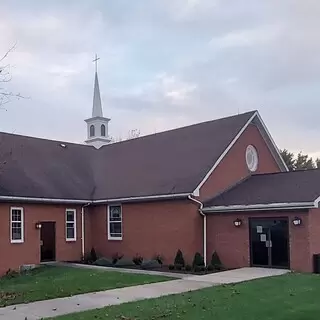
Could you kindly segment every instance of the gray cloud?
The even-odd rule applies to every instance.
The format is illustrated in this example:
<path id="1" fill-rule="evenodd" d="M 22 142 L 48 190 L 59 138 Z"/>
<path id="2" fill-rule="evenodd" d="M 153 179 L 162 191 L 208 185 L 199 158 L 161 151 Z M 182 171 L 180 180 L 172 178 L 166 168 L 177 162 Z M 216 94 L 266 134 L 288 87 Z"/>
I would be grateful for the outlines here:
<path id="1" fill-rule="evenodd" d="M 261 0 L 203 0 L 101 1 L 28 1 L 28 4 L 15 0 L 6 5 L 0 4 L 0 10 L 4 13 L 0 22 L 0 52 L 4 52 L 13 42 L 17 41 L 17 49 L 9 58 L 12 65 L 13 79 L 7 88 L 31 97 L 7 104 L 7 111 L 0 110 L 0 129 L 6 131 L 80 142 L 85 139 L 85 124 L 82 120 L 90 115 L 92 101 L 93 69 L 91 62 L 94 53 L 98 52 L 101 58 L 99 68 L 100 85 L 106 115 L 112 118 L 110 130 L 114 136 L 125 136 L 130 129 L 137 128 L 144 134 L 254 109 L 259 110 L 279 146 L 296 151 L 302 150 L 314 154 L 320 154 L 320 148 L 317 144 L 318 120 L 320 114 L 318 88 L 320 80 L 320 43 L 316 40 L 319 27 L 320 3 L 315 0 Z"/>

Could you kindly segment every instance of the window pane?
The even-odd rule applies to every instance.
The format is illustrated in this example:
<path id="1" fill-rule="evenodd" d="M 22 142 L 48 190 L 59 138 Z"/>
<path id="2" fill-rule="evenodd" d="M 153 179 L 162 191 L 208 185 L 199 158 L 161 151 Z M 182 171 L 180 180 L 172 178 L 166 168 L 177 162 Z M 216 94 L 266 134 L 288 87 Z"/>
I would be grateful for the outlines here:
<path id="1" fill-rule="evenodd" d="M 110 236 L 115 237 L 121 237 L 122 235 L 122 223 L 120 222 L 114 222 L 110 223 Z"/>
<path id="2" fill-rule="evenodd" d="M 73 226 L 72 228 L 68 227 L 67 228 L 67 239 L 73 239 L 75 238 L 75 234 Z"/>
<path id="3" fill-rule="evenodd" d="M 119 206 L 114 206 L 110 207 L 110 221 L 121 221 L 121 207 Z"/>
<path id="4" fill-rule="evenodd" d="M 74 219 L 74 212 L 72 211 L 67 211 L 66 221 L 67 220 L 68 221 L 72 221 L 73 223 Z"/>
<path id="5" fill-rule="evenodd" d="M 22 232 L 21 227 L 12 227 L 12 240 L 21 240 L 22 238 Z"/>
<path id="6" fill-rule="evenodd" d="M 21 221 L 22 215 L 21 216 L 21 211 L 19 210 L 12 210 L 12 221 Z"/>

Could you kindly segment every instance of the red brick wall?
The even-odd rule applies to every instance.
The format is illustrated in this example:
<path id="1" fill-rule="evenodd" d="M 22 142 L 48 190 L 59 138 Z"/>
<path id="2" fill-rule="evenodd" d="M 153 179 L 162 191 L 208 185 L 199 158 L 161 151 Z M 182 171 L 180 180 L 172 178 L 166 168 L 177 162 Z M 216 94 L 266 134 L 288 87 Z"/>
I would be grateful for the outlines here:
<path id="1" fill-rule="evenodd" d="M 56 260 L 79 260 L 81 256 L 81 208 L 76 206 L 48 205 L 24 204 L 26 205 L 16 204 L 11 206 L 24 208 L 24 243 L 10 243 L 10 204 L 0 204 L 0 275 L 9 269 L 16 269 L 23 264 L 38 264 L 40 261 L 40 230 L 35 229 L 35 223 L 41 221 L 56 221 Z M 73 242 L 66 242 L 65 237 L 65 208 L 73 208 L 77 209 L 77 241 Z"/>
<path id="2" fill-rule="evenodd" d="M 313 259 L 313 254 L 319 254 L 320 252 L 320 209 L 316 208 L 318 209 L 311 209 L 310 212 L 309 220 L 310 244 L 310 258 Z"/>
<path id="3" fill-rule="evenodd" d="M 261 173 L 278 172 L 280 170 L 269 149 L 256 126 L 254 125 L 249 125 L 247 129 L 242 134 L 238 140 L 233 146 L 222 161 L 212 173 L 200 190 L 200 199 L 206 199 L 211 198 L 216 194 L 224 190 L 233 185 L 238 181 L 244 178 L 250 174 L 246 164 L 245 155 L 246 149 L 249 144 L 253 145 L 257 150 L 259 158 L 259 164 L 256 173 Z"/>
<path id="4" fill-rule="evenodd" d="M 208 215 L 207 220 L 207 246 L 208 260 L 210 261 L 212 253 L 216 250 L 223 264 L 229 268 L 234 268 L 250 266 L 250 254 L 249 231 L 249 217 L 289 217 L 290 266 L 292 270 L 307 272 L 312 272 L 312 261 L 310 256 L 309 237 L 309 214 L 305 212 L 296 213 L 262 212 L 252 212 L 244 213 L 241 212 L 237 213 L 225 213 Z M 296 227 L 292 225 L 292 219 L 297 215 L 303 219 L 303 225 Z M 242 219 L 243 225 L 238 228 L 234 227 L 233 222 L 236 218 Z"/>
<path id="5" fill-rule="evenodd" d="M 106 257 L 110 257 L 117 252 L 124 254 L 127 258 L 131 258 L 137 254 L 142 255 L 146 260 L 151 258 L 156 254 L 164 255 L 165 263 L 172 264 L 177 250 L 181 249 L 187 261 L 191 263 L 194 255 L 196 251 L 203 252 L 202 236 L 203 234 L 203 221 L 198 211 L 198 207 L 189 200 L 184 201 L 167 201 L 140 203 L 122 204 L 123 226 L 123 240 L 108 240 L 106 218 L 106 206 L 98 206 L 91 212 L 92 218 L 92 236 L 93 244 L 97 252 Z"/>

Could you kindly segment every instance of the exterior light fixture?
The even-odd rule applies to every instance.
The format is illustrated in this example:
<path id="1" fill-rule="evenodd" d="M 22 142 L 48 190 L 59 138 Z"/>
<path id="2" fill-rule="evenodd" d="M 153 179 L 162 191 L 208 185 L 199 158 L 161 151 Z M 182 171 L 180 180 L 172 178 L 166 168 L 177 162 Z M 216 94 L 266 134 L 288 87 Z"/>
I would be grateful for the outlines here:
<path id="1" fill-rule="evenodd" d="M 37 229 L 41 229 L 42 227 L 42 226 L 41 222 L 37 222 L 35 225 L 36 230 Z"/>
<path id="2" fill-rule="evenodd" d="M 235 227 L 240 227 L 242 223 L 242 220 L 238 218 L 235 220 L 234 219 L 234 223 L 233 221 Z"/>
<path id="3" fill-rule="evenodd" d="M 292 222 L 294 226 L 300 226 L 302 223 L 302 219 L 299 217 L 295 217 Z"/>

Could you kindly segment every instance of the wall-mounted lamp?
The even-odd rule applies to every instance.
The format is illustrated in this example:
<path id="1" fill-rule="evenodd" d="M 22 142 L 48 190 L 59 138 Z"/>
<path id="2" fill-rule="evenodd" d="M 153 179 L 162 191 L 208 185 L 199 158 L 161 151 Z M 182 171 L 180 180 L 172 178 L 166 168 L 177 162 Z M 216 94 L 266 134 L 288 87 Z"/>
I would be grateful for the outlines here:
<path id="1" fill-rule="evenodd" d="M 294 226 L 300 226 L 302 223 L 302 219 L 298 217 L 295 217 L 292 222 Z"/>
<path id="2" fill-rule="evenodd" d="M 242 220 L 238 218 L 237 219 L 233 221 L 235 227 L 240 227 L 242 223 Z"/>
<path id="3" fill-rule="evenodd" d="M 35 225 L 36 230 L 37 229 L 41 229 L 42 227 L 42 226 L 41 222 L 37 222 Z"/>

